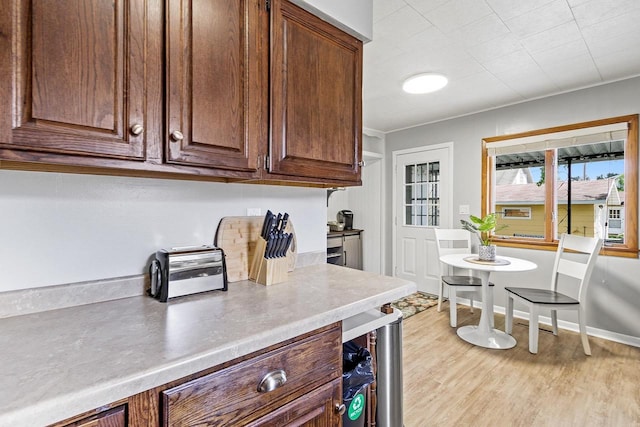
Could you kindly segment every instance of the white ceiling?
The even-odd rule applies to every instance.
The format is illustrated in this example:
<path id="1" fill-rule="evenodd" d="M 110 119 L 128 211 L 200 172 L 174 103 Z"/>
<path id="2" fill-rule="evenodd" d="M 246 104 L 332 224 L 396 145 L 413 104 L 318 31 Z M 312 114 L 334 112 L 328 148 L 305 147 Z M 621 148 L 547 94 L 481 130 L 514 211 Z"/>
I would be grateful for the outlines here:
<path id="1" fill-rule="evenodd" d="M 373 41 L 364 46 L 363 95 L 363 123 L 365 128 L 386 132 L 485 110 L 640 75 L 640 0 L 373 0 Z M 422 72 L 438 72 L 449 76 L 449 85 L 439 92 L 421 95 L 405 94 L 401 88 L 403 79 Z"/>

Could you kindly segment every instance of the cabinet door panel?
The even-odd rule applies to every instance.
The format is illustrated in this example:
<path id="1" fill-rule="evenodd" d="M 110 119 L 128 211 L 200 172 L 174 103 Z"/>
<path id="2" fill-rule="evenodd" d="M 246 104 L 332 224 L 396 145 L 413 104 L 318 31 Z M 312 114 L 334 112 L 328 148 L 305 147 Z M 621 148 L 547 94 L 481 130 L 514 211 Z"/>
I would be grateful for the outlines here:
<path id="1" fill-rule="evenodd" d="M 342 404 L 341 379 L 336 379 L 312 392 L 299 398 L 268 415 L 247 425 L 247 427 L 282 427 L 289 426 L 320 427 L 332 427 L 339 426 L 341 418 L 334 406 Z"/>
<path id="2" fill-rule="evenodd" d="M 261 95 L 266 91 L 260 87 L 262 59 L 259 54 L 261 39 L 260 11 L 255 2 L 247 0 L 188 1 L 184 0 L 169 1 L 168 18 L 168 56 L 167 60 L 168 112 L 167 161 L 171 163 L 193 164 L 220 168 L 256 171 L 258 166 L 258 148 L 265 138 L 265 98 Z M 183 135 L 183 139 L 175 138 L 175 130 Z"/>
<path id="3" fill-rule="evenodd" d="M 358 233 L 357 235 L 348 235 L 344 237 L 344 265 L 347 267 L 357 269 L 362 269 L 362 248 L 361 237 Z"/>
<path id="4" fill-rule="evenodd" d="M 123 34 L 121 10 L 117 10 L 107 2 L 96 3 L 89 7 L 82 0 L 66 1 L 63 9 L 52 1 L 33 2 L 33 71 L 34 75 L 33 98 L 33 119 L 72 124 L 109 131 L 117 128 L 117 107 L 122 98 L 122 75 L 116 71 L 123 69 L 121 55 L 115 56 L 118 41 L 122 40 Z"/>
<path id="5" fill-rule="evenodd" d="M 14 94 L 13 129 L 10 137 L 1 135 L 0 143 L 11 147 L 54 152 L 129 158 L 142 158 L 145 142 L 145 131 L 135 135 L 129 132 L 129 127 L 135 124 L 146 127 L 144 111 L 145 103 L 145 10 L 147 2 L 128 1 L 114 2 L 95 0 L 43 0 L 37 1 L 17 0 L 14 4 L 14 37 L 17 54 L 13 59 Z"/>
<path id="6" fill-rule="evenodd" d="M 271 42 L 271 108 L 271 173 L 355 181 L 360 179 L 359 161 L 361 156 L 361 101 L 362 45 L 359 41 L 285 0 L 276 0 L 272 13 Z"/>

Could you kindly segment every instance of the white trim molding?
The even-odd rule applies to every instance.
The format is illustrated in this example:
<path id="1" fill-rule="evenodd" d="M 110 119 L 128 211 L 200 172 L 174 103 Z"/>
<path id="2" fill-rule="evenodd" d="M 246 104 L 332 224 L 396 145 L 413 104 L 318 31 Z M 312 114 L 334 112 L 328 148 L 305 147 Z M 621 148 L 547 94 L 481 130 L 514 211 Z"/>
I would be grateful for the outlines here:
<path id="1" fill-rule="evenodd" d="M 640 337 L 631 336 L 597 328 L 587 326 L 587 334 L 590 336 L 599 338 L 631 346 L 640 348 Z M 579 327 L 577 323 L 565 321 L 558 319 L 558 328 L 574 332 L 579 333 Z M 529 320 L 529 314 L 530 313 L 518 310 L 514 310 L 514 318 L 525 320 Z M 550 326 L 551 328 L 551 318 L 546 316 L 539 316 L 539 323 Z M 501 306 L 494 306 L 494 313 L 505 314 L 505 308 Z M 456 303 L 469 306 L 469 299 L 458 299 Z M 481 309 L 481 302 L 476 301 L 473 307 Z"/>

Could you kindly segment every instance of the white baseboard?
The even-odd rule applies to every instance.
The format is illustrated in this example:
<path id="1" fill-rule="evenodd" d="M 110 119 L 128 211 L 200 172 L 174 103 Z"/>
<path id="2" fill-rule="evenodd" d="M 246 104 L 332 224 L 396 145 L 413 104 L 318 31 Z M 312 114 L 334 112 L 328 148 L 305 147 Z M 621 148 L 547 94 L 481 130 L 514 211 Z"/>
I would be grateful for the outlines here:
<path id="1" fill-rule="evenodd" d="M 587 333 L 588 335 L 636 347 L 640 347 L 640 337 L 636 337 L 601 329 L 587 326 Z M 560 320 L 558 320 L 558 327 L 561 329 L 567 330 L 575 332 L 579 332 L 579 327 L 577 323 Z M 514 310 L 514 318 L 528 320 L 530 313 L 517 310 Z M 539 316 L 539 323 L 551 326 L 551 318 L 546 316 Z M 494 306 L 494 313 L 505 314 L 505 307 L 499 306 Z M 463 299 L 458 299 L 457 303 L 469 306 L 469 300 Z M 481 309 L 481 302 L 474 301 L 474 307 Z"/>

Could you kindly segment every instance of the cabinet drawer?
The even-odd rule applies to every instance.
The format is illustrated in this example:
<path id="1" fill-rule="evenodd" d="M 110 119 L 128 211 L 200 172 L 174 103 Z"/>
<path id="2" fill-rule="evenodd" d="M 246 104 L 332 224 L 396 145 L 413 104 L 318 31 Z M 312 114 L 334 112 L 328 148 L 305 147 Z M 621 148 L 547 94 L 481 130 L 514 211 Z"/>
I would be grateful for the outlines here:
<path id="1" fill-rule="evenodd" d="M 120 406 L 104 412 L 102 412 L 97 414 L 72 423 L 66 424 L 65 427 L 126 427 L 126 411 L 125 406 Z"/>
<path id="2" fill-rule="evenodd" d="M 163 426 L 219 425 L 240 425 L 263 416 L 304 394 L 311 391 L 341 375 L 341 332 L 338 324 L 336 327 L 216 372 L 162 392 Z M 258 386 L 267 373 L 282 370 L 286 373 L 286 382 L 272 391 L 258 392 Z"/>
<path id="3" fill-rule="evenodd" d="M 327 248 L 338 248 L 342 247 L 343 241 L 343 240 L 342 236 L 336 236 L 334 237 L 328 237 L 327 240 Z"/>

